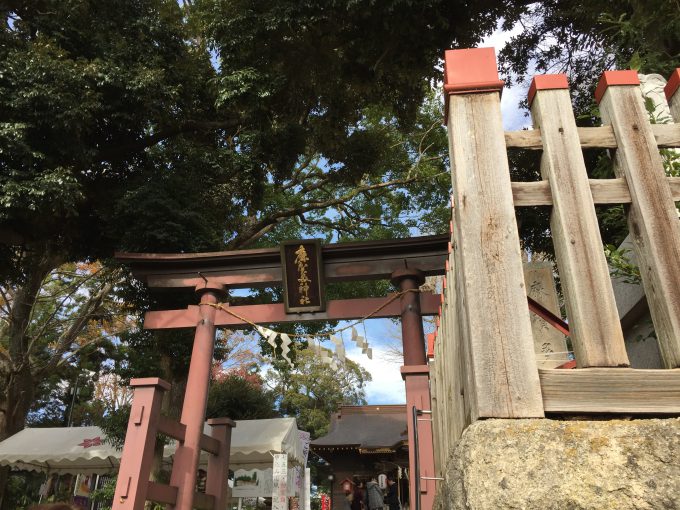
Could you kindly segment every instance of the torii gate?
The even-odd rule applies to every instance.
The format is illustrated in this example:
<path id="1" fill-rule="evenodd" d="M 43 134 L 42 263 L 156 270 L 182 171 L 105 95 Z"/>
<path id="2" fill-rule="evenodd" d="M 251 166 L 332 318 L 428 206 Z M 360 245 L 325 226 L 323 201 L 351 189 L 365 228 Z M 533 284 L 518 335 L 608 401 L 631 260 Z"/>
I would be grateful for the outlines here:
<path id="1" fill-rule="evenodd" d="M 431 510 L 435 493 L 432 424 L 428 419 L 415 420 L 410 410 L 430 411 L 429 369 L 426 359 L 422 317 L 440 314 L 441 295 L 416 292 L 427 276 L 443 275 L 450 246 L 448 235 L 395 240 L 331 244 L 322 247 L 318 273 L 328 282 L 389 279 L 401 290 L 398 301 L 391 297 L 327 301 L 324 312 L 287 313 L 284 303 L 228 307 L 232 315 L 214 305 L 227 306 L 228 289 L 261 287 L 282 285 L 285 271 L 279 248 L 191 254 L 151 254 L 117 253 L 116 259 L 129 265 L 137 278 L 153 289 L 194 289 L 201 302 L 181 310 L 151 311 L 145 314 L 144 329 L 195 328 L 195 336 L 180 423 L 161 418 L 159 408 L 161 392 L 170 387 L 164 381 L 143 379 L 131 382 L 136 389 L 113 505 L 114 510 L 141 510 L 147 499 L 164 502 L 174 509 L 208 508 L 223 510 L 226 497 L 226 480 L 231 420 L 213 420 L 213 439 L 203 433 L 203 428 L 215 337 L 217 327 L 243 327 L 252 322 L 260 324 L 328 320 L 351 320 L 371 316 L 375 318 L 401 317 L 404 363 L 401 371 L 406 389 L 410 476 L 410 502 L 413 509 Z M 179 439 L 169 486 L 148 482 L 156 431 Z M 201 448 L 212 453 L 208 471 L 207 497 L 194 492 Z"/>

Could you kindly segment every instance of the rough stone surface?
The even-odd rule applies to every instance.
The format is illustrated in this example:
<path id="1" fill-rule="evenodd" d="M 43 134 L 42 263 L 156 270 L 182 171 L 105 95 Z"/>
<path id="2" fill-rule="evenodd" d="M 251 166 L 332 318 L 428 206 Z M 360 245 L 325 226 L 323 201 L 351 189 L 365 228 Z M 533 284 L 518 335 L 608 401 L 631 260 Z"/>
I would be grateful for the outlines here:
<path id="1" fill-rule="evenodd" d="M 680 419 L 654 419 L 594 421 L 522 420 L 481 420 L 468 427 L 450 455 L 435 503 L 435 510 L 539 509 L 543 510 L 598 509 L 680 509 Z"/>

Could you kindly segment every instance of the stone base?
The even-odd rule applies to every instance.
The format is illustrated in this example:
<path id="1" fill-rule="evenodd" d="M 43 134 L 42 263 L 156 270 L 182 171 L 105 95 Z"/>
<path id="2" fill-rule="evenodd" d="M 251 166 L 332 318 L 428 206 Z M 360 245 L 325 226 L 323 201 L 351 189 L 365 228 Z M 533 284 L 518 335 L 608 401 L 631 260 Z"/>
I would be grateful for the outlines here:
<path id="1" fill-rule="evenodd" d="M 680 509 L 680 419 L 611 420 L 603 421 L 563 421 L 543 419 L 506 420 L 496 419 L 475 422 L 466 430 L 450 456 L 437 495 L 434 510 L 572 509 Z"/>

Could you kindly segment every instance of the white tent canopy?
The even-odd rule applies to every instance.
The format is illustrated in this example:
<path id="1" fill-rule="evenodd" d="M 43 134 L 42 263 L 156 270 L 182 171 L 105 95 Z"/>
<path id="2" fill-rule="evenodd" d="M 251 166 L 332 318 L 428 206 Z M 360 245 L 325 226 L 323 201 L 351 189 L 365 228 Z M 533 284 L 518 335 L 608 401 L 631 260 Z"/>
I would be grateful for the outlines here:
<path id="1" fill-rule="evenodd" d="M 0 465 L 4 466 L 8 465 L 17 470 L 42 471 L 55 473 L 90 474 L 102 474 L 117 470 L 120 458 L 120 452 L 106 442 L 104 434 L 100 427 L 40 428 L 27 428 L 0 443 Z"/>
<path id="2" fill-rule="evenodd" d="M 236 421 L 236 426 L 232 432 L 230 459 L 230 469 L 249 469 L 272 466 L 272 453 L 287 453 L 290 463 L 301 465 L 304 463 L 303 448 L 300 440 L 295 418 L 277 418 L 275 419 L 249 420 Z"/>
<path id="3" fill-rule="evenodd" d="M 232 431 L 230 457 L 230 469 L 263 469 L 272 467 L 273 453 L 287 453 L 290 464 L 302 465 L 304 462 L 302 445 L 300 441 L 295 418 L 275 418 L 273 419 L 249 420 L 235 420 L 236 426 Z M 168 458 L 175 454 L 176 444 L 174 441 L 165 447 L 164 457 Z M 202 452 L 201 459 L 201 464 L 206 464 L 208 456 L 207 452 Z M 204 428 L 204 434 L 210 434 L 210 427 L 206 424 Z"/>
<path id="4" fill-rule="evenodd" d="M 70 473 L 101 474 L 117 470 L 122 452 L 109 445 L 103 432 L 99 427 L 71 427 L 67 428 L 27 428 L 0 443 L 0 465 L 24 470 L 47 471 L 57 473 Z M 304 463 L 302 449 L 295 418 L 278 418 L 259 420 L 238 420 L 232 432 L 230 463 L 230 469 L 247 469 L 272 467 L 272 453 L 288 453 L 290 463 L 300 464 Z M 171 456 L 175 451 L 172 444 L 166 447 L 165 457 Z M 207 425 L 205 433 L 210 433 Z"/>

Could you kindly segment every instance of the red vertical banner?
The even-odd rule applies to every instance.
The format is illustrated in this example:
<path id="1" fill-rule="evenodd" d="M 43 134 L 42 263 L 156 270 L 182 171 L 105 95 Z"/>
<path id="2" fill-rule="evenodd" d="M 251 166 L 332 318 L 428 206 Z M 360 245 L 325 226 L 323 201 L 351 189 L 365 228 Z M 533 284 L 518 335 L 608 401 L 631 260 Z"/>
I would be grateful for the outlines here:
<path id="1" fill-rule="evenodd" d="M 321 510 L 331 510 L 330 499 L 330 497 L 326 494 L 321 494 Z"/>

